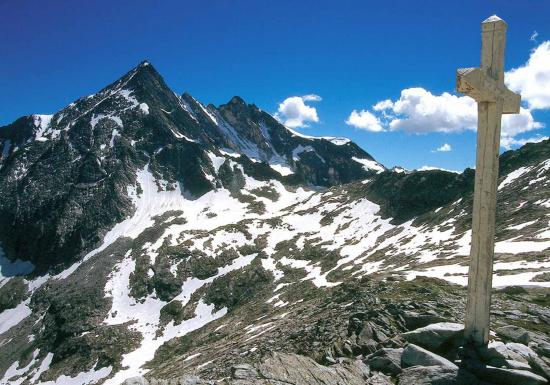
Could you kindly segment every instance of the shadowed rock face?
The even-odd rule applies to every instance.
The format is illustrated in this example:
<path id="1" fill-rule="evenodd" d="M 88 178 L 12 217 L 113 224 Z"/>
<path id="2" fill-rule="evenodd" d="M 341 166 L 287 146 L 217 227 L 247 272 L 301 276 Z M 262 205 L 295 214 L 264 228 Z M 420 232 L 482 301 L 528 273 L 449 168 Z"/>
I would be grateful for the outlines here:
<path id="1" fill-rule="evenodd" d="M 399 173 L 387 171 L 378 176 L 367 188 L 367 193 L 370 198 L 381 205 L 384 213 L 387 217 L 394 218 L 395 223 L 401 223 L 428 212 L 460 198 L 472 192 L 474 181 L 475 171 L 467 168 L 462 174 L 458 174 L 437 170 L 425 171 L 410 173 Z"/>

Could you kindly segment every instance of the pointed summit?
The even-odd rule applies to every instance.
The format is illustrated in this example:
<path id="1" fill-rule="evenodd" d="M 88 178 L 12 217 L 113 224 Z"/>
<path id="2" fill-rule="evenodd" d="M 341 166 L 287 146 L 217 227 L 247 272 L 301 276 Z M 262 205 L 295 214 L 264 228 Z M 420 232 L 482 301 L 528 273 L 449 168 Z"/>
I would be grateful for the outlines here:
<path id="1" fill-rule="evenodd" d="M 162 77 L 159 73 L 149 61 L 143 60 L 135 67 L 124 76 L 136 77 L 135 76 L 141 77 L 145 77 L 150 76 L 157 79 L 162 79 Z"/>
<path id="2" fill-rule="evenodd" d="M 246 106 L 246 104 L 244 100 L 241 97 L 237 96 L 233 96 L 230 100 L 228 104 L 233 105 L 241 105 Z"/>

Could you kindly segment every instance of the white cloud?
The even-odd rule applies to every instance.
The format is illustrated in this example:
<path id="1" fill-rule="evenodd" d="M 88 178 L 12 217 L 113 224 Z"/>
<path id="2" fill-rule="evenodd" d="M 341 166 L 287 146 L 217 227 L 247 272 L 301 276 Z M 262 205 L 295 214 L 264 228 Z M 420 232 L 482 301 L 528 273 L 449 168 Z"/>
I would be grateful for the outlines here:
<path id="1" fill-rule="evenodd" d="M 308 127 L 310 122 L 318 122 L 319 120 L 316 108 L 305 104 L 306 101 L 315 102 L 323 100 L 320 96 L 312 94 L 301 96 L 293 96 L 286 99 L 281 103 L 280 103 L 275 117 L 285 125 L 292 128 Z"/>
<path id="2" fill-rule="evenodd" d="M 359 112 L 353 110 L 346 123 L 361 128 L 376 132 L 380 132 L 387 128 L 392 131 L 402 131 L 419 134 L 436 132 L 445 133 L 456 133 L 466 131 L 477 131 L 477 103 L 471 98 L 467 96 L 458 96 L 445 92 L 439 95 L 435 95 L 423 88 L 410 88 L 402 90 L 400 98 L 394 101 L 385 100 L 374 105 L 373 112 L 363 110 Z M 519 114 L 511 114 L 503 115 L 501 133 L 503 137 L 513 137 L 521 133 L 543 128 L 544 124 L 536 121 L 532 115 L 531 110 L 522 107 Z"/>
<path id="3" fill-rule="evenodd" d="M 512 137 L 517 135 L 521 133 L 543 128 L 544 128 L 544 124 L 540 122 L 535 121 L 530 110 L 522 107 L 521 106 L 519 114 L 509 114 L 503 115 L 502 122 L 502 127 L 501 131 L 503 137 Z"/>
<path id="4" fill-rule="evenodd" d="M 508 87 L 513 90 L 520 93 L 524 102 L 526 102 L 530 109 L 546 109 L 550 108 L 550 41 L 546 41 L 541 44 L 531 52 L 530 58 L 525 65 L 507 72 L 505 78 Z"/>
<path id="5" fill-rule="evenodd" d="M 446 143 L 441 146 L 431 152 L 448 152 L 452 151 L 452 146 L 450 144 Z"/>
<path id="6" fill-rule="evenodd" d="M 317 102 L 322 100 L 322 99 L 319 95 L 313 94 L 309 94 L 301 97 L 303 100 L 304 101 L 313 101 Z"/>
<path id="7" fill-rule="evenodd" d="M 538 136 L 527 138 L 516 139 L 512 137 L 505 137 L 501 138 L 501 145 L 504 149 L 508 150 L 512 148 L 514 146 L 522 146 L 526 144 L 527 143 L 537 143 L 548 139 L 550 137 L 544 136 L 542 136 L 538 135 Z"/>
<path id="8" fill-rule="evenodd" d="M 345 123 L 360 129 L 373 132 L 377 132 L 384 131 L 380 119 L 370 112 L 365 110 L 357 111 L 358 110 L 353 110 L 348 118 Z"/>
<path id="9" fill-rule="evenodd" d="M 393 107 L 393 103 L 390 99 L 386 99 L 377 103 L 373 106 L 373 110 L 377 111 L 381 111 L 389 109 Z"/>
<path id="10" fill-rule="evenodd" d="M 538 36 L 538 32 L 536 31 L 534 31 L 531 36 L 530 39 L 531 41 L 535 41 L 535 43 Z"/>
<path id="11" fill-rule="evenodd" d="M 388 124 L 391 130 L 399 130 L 414 133 L 425 133 L 434 132 L 453 133 L 468 130 L 473 131 L 477 130 L 477 103 L 471 98 L 467 96 L 457 96 L 445 92 L 439 95 L 434 95 L 430 92 L 422 88 L 410 88 L 402 91 L 399 99 L 392 103 L 391 107 L 385 111 L 391 115 Z M 502 136 L 514 136 L 521 133 L 545 127 L 542 123 L 535 121 L 529 109 L 521 108 L 519 114 L 511 114 L 503 115 L 502 124 Z"/>
<path id="12" fill-rule="evenodd" d="M 390 104 L 385 101 L 383 102 L 390 107 L 385 110 L 390 116 L 388 123 L 390 129 L 394 131 L 399 130 L 414 133 L 442 132 L 446 133 L 467 130 L 475 130 L 477 122 L 477 109 L 475 101 L 468 97 L 461 97 L 445 92 L 440 95 L 434 95 L 430 92 L 422 88 L 417 87 L 402 90 L 400 98 Z"/>
<path id="13" fill-rule="evenodd" d="M 420 134 L 433 132 L 452 133 L 467 131 L 477 131 L 477 104 L 471 97 L 455 95 L 445 92 L 438 94 L 434 94 L 423 88 L 415 87 L 402 90 L 399 98 L 395 100 L 387 99 L 380 101 L 372 106 L 372 110 L 353 110 L 346 121 L 348 125 L 374 132 L 379 132 L 387 130 Z M 517 145 L 522 143 L 524 139 L 515 139 L 516 135 L 543 128 L 544 124 L 535 120 L 532 114 L 532 110 L 543 109 L 550 109 L 550 41 L 546 41 L 532 51 L 528 60 L 523 66 L 513 69 L 505 74 L 506 82 L 509 88 L 521 94 L 525 107 L 520 108 L 520 113 L 503 115 L 501 131 L 502 147 L 508 148 L 512 145 Z M 533 37 L 538 37 L 534 32 Z"/>

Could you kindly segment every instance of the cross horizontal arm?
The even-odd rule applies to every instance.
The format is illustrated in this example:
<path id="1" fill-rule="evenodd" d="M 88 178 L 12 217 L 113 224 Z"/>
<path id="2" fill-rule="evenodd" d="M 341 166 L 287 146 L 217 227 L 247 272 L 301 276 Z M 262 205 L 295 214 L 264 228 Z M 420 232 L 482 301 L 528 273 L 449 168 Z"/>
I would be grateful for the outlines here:
<path id="1" fill-rule="evenodd" d="M 516 114 L 520 112 L 520 103 L 521 99 L 520 95 L 513 92 L 505 87 L 499 85 L 497 81 L 486 74 L 486 72 L 479 68 L 466 68 L 457 70 L 457 91 L 471 97 L 478 102 L 496 102 L 501 98 L 503 102 L 503 114 Z"/>

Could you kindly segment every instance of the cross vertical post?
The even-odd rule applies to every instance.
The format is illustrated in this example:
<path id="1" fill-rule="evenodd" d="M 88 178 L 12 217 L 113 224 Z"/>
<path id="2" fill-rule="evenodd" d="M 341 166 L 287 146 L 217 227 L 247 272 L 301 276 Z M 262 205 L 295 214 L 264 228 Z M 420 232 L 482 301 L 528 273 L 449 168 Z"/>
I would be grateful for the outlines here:
<path id="1" fill-rule="evenodd" d="M 519 113 L 520 103 L 520 96 L 507 89 L 504 84 L 504 58 L 507 24 L 495 15 L 482 22 L 482 36 L 481 67 L 457 70 L 457 90 L 475 99 L 478 104 L 478 113 L 476 167 L 472 221 L 472 234 L 468 280 L 468 294 L 465 321 L 465 337 L 467 342 L 477 346 L 487 344 L 489 337 L 489 328 L 494 249 L 497 185 L 499 166 L 499 154 L 501 127 L 501 118 L 503 113 Z"/>

